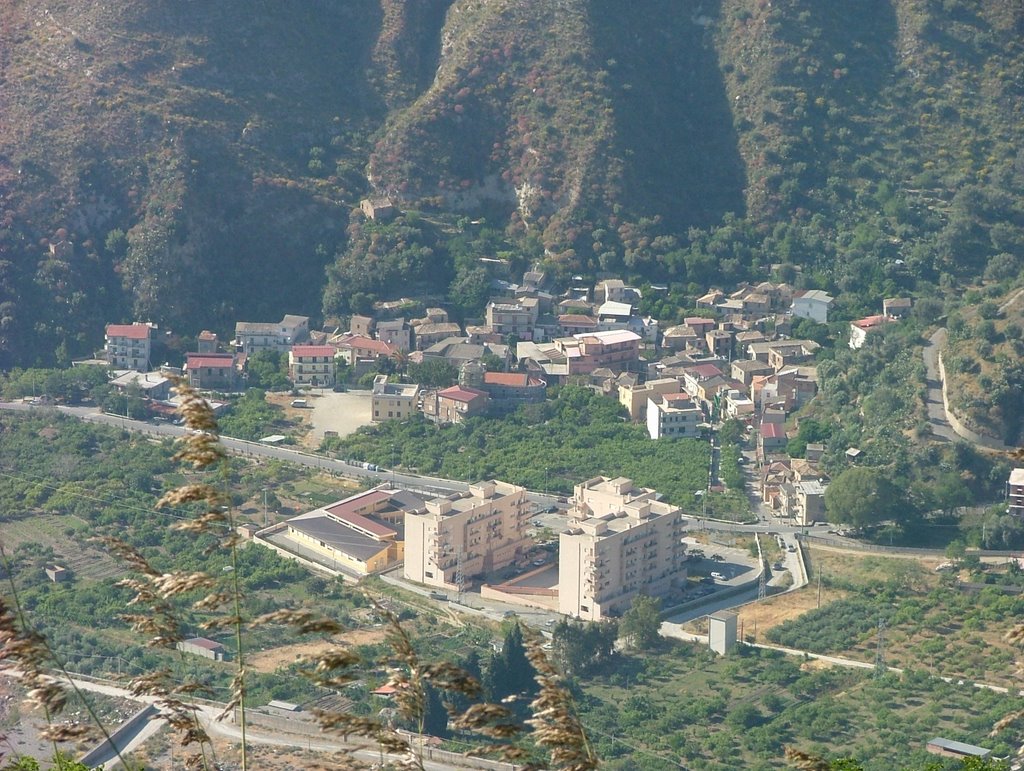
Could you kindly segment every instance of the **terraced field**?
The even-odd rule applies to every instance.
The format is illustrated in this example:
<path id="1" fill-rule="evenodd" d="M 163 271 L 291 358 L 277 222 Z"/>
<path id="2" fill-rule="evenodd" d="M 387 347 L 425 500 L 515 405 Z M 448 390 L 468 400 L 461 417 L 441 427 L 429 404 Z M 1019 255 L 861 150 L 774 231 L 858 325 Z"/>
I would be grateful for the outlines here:
<path id="1" fill-rule="evenodd" d="M 0 523 L 0 535 L 7 550 L 12 551 L 23 544 L 34 543 L 52 549 L 56 560 L 72 571 L 77 579 L 96 581 L 119 577 L 128 572 L 106 553 L 87 543 L 84 538 L 66 535 L 65 531 L 71 527 L 80 532 L 88 526 L 82 519 L 73 516 L 37 515 L 32 517 Z"/>

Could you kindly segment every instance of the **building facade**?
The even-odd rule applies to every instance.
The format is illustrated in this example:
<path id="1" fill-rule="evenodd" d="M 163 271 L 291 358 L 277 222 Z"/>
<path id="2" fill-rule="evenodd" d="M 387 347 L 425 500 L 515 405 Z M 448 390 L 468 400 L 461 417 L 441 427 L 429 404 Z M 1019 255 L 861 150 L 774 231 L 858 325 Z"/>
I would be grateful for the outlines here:
<path id="1" fill-rule="evenodd" d="M 150 370 L 151 346 L 153 327 L 147 324 L 134 323 L 125 325 L 117 324 L 107 325 L 105 332 L 105 352 L 107 360 L 113 369 L 124 369 L 144 372 Z"/>
<path id="2" fill-rule="evenodd" d="M 637 596 L 667 597 L 687 578 L 685 547 L 682 543 L 682 516 L 678 507 L 659 501 L 654 490 L 634 487 L 630 479 L 597 477 L 576 486 L 567 529 L 559 535 L 559 612 L 590 621 L 623 614 Z"/>
<path id="3" fill-rule="evenodd" d="M 307 340 L 309 336 L 309 318 L 303 316 L 285 315 L 279 323 L 237 322 L 235 333 L 235 344 L 238 349 L 247 354 L 252 354 L 261 350 L 273 350 L 286 354 L 293 345 Z"/>
<path id="4" fill-rule="evenodd" d="M 329 388 L 334 386 L 336 379 L 335 347 L 327 345 L 295 345 L 289 352 L 289 376 L 295 386 L 305 386 Z"/>
<path id="5" fill-rule="evenodd" d="M 431 586 L 457 590 L 463 589 L 476 577 L 508 567 L 524 556 L 533 542 L 526 534 L 532 505 L 527 498 L 525 488 L 498 481 L 492 480 L 470 485 L 468 492 L 427 501 L 424 512 L 408 513 L 405 518 L 405 554 L 404 575 L 407 579 Z"/>
<path id="6" fill-rule="evenodd" d="M 186 357 L 186 372 L 189 383 L 192 387 L 202 390 L 222 390 L 231 391 L 237 387 L 238 379 L 235 355 L 228 353 L 212 353 L 208 354 L 188 353 Z"/>
<path id="7" fill-rule="evenodd" d="M 466 386 L 453 386 L 446 389 L 426 393 L 423 398 L 422 407 L 424 416 L 433 422 L 445 424 L 450 423 L 459 424 L 471 417 L 483 414 L 487 411 L 489 400 L 487 393 L 481 390 Z"/>
<path id="8" fill-rule="evenodd" d="M 1024 468 L 1016 468 L 1011 471 L 1008 481 L 1008 513 L 1013 516 L 1024 517 Z"/>
<path id="9" fill-rule="evenodd" d="M 396 419 L 401 420 L 407 419 L 417 412 L 419 408 L 419 386 L 415 384 L 403 384 L 389 383 L 386 375 L 377 375 L 374 380 L 371 398 L 371 415 L 374 422 Z"/>
<path id="10" fill-rule="evenodd" d="M 655 440 L 663 438 L 699 438 L 701 434 L 700 425 L 704 419 L 703 411 L 693 403 L 687 394 L 671 394 L 659 397 L 649 398 L 646 413 L 647 428 L 650 437 Z"/>

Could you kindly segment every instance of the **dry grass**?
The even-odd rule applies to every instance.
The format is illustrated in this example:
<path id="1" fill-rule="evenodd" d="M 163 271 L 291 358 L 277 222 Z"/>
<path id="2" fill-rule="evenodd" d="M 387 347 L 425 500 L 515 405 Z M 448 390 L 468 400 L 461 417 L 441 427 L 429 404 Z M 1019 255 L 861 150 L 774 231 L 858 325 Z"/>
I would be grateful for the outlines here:
<path id="1" fill-rule="evenodd" d="M 251 670 L 264 673 L 272 673 L 295 662 L 304 656 L 315 657 L 338 646 L 352 646 L 384 642 L 386 635 L 383 629 L 376 628 L 349 631 L 327 640 L 300 642 L 268 649 L 249 655 L 248 665 Z"/>

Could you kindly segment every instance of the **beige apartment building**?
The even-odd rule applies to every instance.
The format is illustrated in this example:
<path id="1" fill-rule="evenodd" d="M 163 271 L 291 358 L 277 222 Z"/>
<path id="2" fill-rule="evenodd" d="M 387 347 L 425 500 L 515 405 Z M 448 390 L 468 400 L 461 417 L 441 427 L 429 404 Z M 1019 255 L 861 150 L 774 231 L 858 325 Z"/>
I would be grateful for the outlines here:
<path id="1" fill-rule="evenodd" d="M 377 422 L 395 419 L 403 421 L 419 411 L 419 385 L 412 384 L 389 383 L 387 375 L 377 375 L 374 379 L 371 398 L 372 420 Z"/>
<path id="2" fill-rule="evenodd" d="M 409 512 L 405 518 L 405 551 L 404 574 L 406 579 L 441 588 L 458 590 L 460 566 L 464 587 L 469 586 L 474 578 L 511 565 L 524 556 L 533 542 L 525 533 L 531 509 L 525 488 L 494 480 L 471 484 L 467 492 L 426 501 L 426 512 Z"/>
<path id="3" fill-rule="evenodd" d="M 628 609 L 636 596 L 666 597 L 686 578 L 685 547 L 682 543 L 682 516 L 679 508 L 658 500 L 655 490 L 635 487 L 630 479 L 598 477 L 576 485 L 567 529 L 560 534 L 559 551 L 559 612 L 590 621 L 620 615 Z"/>

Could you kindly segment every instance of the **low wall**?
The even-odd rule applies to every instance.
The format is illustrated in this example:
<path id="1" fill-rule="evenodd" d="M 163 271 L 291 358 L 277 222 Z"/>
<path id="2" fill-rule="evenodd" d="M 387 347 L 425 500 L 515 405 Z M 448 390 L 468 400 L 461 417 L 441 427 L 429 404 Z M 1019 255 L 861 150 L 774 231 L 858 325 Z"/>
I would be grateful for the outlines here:
<path id="1" fill-rule="evenodd" d="M 80 762 L 87 767 L 91 768 L 98 767 L 115 758 L 119 751 L 129 742 L 121 740 L 128 739 L 136 734 L 143 724 L 158 716 L 158 709 L 151 703 L 129 718 L 96 747 L 81 757 Z"/>
<path id="2" fill-rule="evenodd" d="M 558 611 L 558 595 L 556 590 L 539 589 L 529 593 L 521 591 L 517 593 L 509 590 L 515 587 L 496 587 L 484 584 L 480 590 L 481 599 L 488 599 L 523 607 L 532 608 L 548 611 Z"/>

